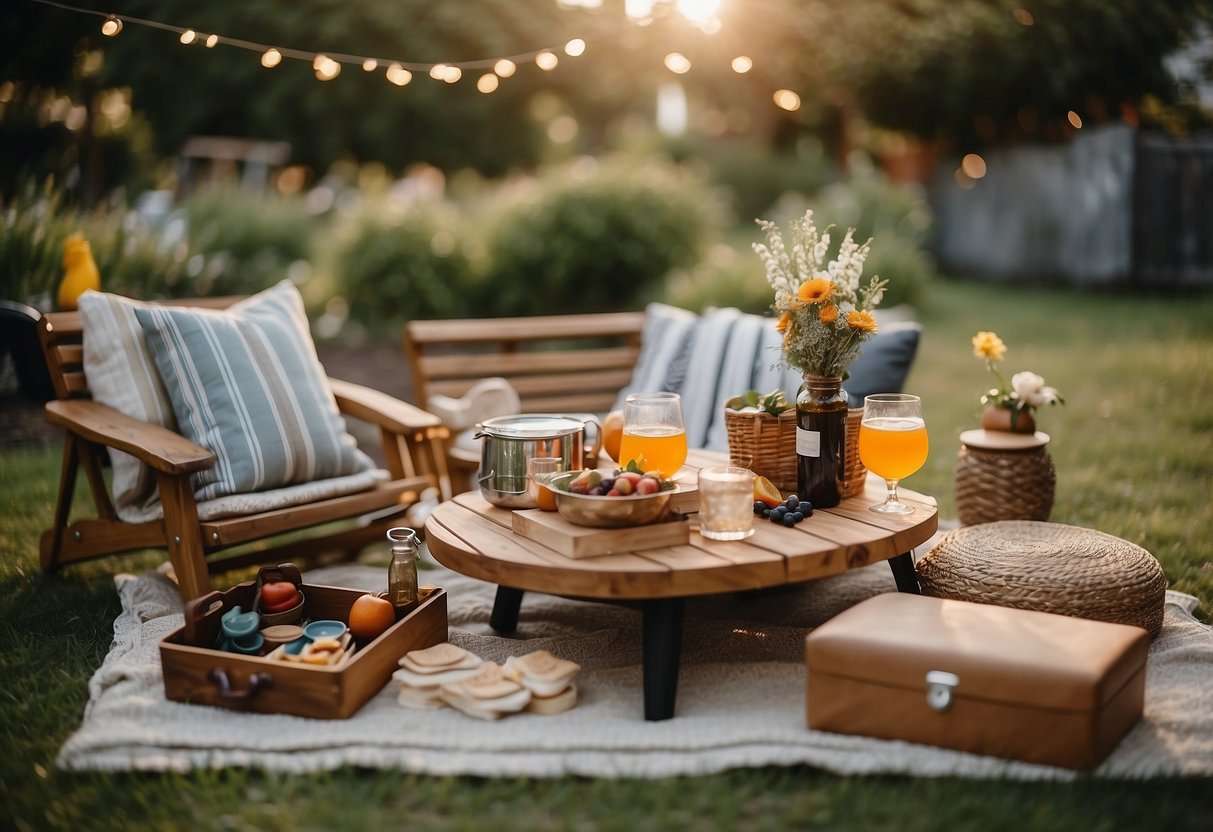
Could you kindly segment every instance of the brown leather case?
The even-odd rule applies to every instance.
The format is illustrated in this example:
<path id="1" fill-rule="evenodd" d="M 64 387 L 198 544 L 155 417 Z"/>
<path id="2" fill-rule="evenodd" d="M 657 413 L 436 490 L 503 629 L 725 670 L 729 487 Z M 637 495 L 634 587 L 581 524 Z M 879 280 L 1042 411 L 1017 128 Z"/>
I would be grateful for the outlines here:
<path id="1" fill-rule="evenodd" d="M 805 639 L 808 670 L 807 725 L 811 729 L 936 745 L 975 753 L 1072 768 L 1092 768 L 1105 758 L 1142 715 L 1149 634 L 1142 628 L 1038 612 L 891 592 L 864 601 L 817 628 Z"/>

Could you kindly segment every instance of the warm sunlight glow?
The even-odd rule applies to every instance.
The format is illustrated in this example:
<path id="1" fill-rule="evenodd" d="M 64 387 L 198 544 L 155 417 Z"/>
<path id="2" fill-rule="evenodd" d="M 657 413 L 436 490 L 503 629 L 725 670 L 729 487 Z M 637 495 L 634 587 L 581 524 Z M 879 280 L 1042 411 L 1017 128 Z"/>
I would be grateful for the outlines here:
<path id="1" fill-rule="evenodd" d="M 399 86 L 404 86 L 411 82 L 413 76 L 411 72 L 401 66 L 398 62 L 394 62 L 389 67 L 386 73 L 387 80 L 393 84 Z"/>
<path id="2" fill-rule="evenodd" d="M 702 25 L 714 18 L 722 5 L 722 0 L 676 0 L 676 6 L 679 12 L 691 22 Z"/>
<path id="3" fill-rule="evenodd" d="M 784 89 L 779 89 L 773 95 L 774 104 L 782 109 L 791 112 L 798 110 L 801 105 L 801 100 L 799 95 L 792 90 Z"/>
<path id="4" fill-rule="evenodd" d="M 744 74 L 748 72 L 752 69 L 753 63 L 752 59 L 747 56 L 742 55 L 734 58 L 731 64 L 733 71 L 739 74 Z"/>
<path id="5" fill-rule="evenodd" d="M 665 67 L 676 74 L 684 74 L 691 69 L 691 62 L 685 56 L 680 53 L 675 52 L 667 55 L 664 60 Z"/>
<path id="6" fill-rule="evenodd" d="M 554 53 L 545 50 L 536 55 L 535 60 L 536 65 L 542 70 L 546 71 L 550 71 L 556 68 L 559 62 L 558 58 Z"/>
<path id="7" fill-rule="evenodd" d="M 987 166 L 985 161 L 979 154 L 971 153 L 964 156 L 961 163 L 961 168 L 964 174 L 971 179 L 976 180 L 984 177 L 987 172 Z"/>
<path id="8" fill-rule="evenodd" d="M 487 94 L 493 92 L 498 89 L 500 81 L 497 75 L 492 73 L 487 73 L 478 77 L 476 86 L 479 92 Z"/>
<path id="9" fill-rule="evenodd" d="M 516 66 L 513 61 L 504 58 L 497 61 L 494 65 L 494 73 L 503 78 L 508 78 L 514 75 L 516 71 Z"/>
<path id="10" fill-rule="evenodd" d="M 571 57 L 578 57 L 585 53 L 586 45 L 584 40 L 580 38 L 574 38 L 567 42 L 564 48 L 565 53 Z"/>
<path id="11" fill-rule="evenodd" d="M 281 63 L 282 57 L 280 51 L 274 48 L 270 48 L 263 53 L 261 57 L 261 65 L 266 68 L 273 68 L 277 66 Z"/>

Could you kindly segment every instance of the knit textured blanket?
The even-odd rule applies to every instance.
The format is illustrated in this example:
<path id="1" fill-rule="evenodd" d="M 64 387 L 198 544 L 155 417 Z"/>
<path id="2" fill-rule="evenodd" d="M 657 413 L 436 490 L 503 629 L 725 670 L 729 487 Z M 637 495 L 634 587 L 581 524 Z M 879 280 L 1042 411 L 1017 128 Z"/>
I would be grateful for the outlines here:
<path id="1" fill-rule="evenodd" d="M 578 706 L 559 715 L 515 714 L 490 723 L 451 710 L 417 711 L 397 705 L 394 681 L 349 720 L 311 720 L 291 716 L 250 714 L 165 700 L 158 642 L 183 624 L 176 586 L 156 572 L 116 580 L 122 604 L 109 654 L 93 678 L 82 725 L 61 748 L 58 765 L 75 770 L 185 770 L 237 765 L 287 772 L 307 772 L 352 765 L 441 775 L 647 777 L 706 774 L 736 767 L 810 765 L 842 774 L 888 773 L 1018 779 L 1071 779 L 1075 772 L 918 745 L 807 730 L 805 723 L 804 637 L 810 629 L 872 594 L 895 590 L 889 569 L 882 563 L 833 578 L 785 589 L 688 601 L 675 718 L 657 723 L 643 720 L 640 615 L 636 609 L 527 593 L 514 637 L 497 636 L 487 625 L 495 588 L 430 564 L 421 579 L 448 589 L 450 641 L 494 662 L 542 648 L 580 664 Z M 1197 599 L 1169 591 L 1164 627 L 1149 653 L 1144 717 L 1093 775 L 1112 779 L 1213 774 L 1213 632 L 1190 615 Z M 350 564 L 316 571 L 305 576 L 308 582 L 382 590 L 385 570 Z"/>

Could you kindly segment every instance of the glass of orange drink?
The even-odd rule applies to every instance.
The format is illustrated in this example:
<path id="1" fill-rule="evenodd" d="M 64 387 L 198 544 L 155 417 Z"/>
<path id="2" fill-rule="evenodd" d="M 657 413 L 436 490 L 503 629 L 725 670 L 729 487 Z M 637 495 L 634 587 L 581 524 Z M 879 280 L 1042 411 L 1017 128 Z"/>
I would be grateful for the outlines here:
<path id="1" fill-rule="evenodd" d="M 645 471 L 659 470 L 663 478 L 673 478 L 687 459 L 687 439 L 680 406 L 680 395 L 673 393 L 632 393 L 625 400 L 623 430 L 620 445 L 619 461 L 625 467 L 630 460 L 642 458 Z"/>
<path id="2" fill-rule="evenodd" d="M 897 488 L 900 480 L 918 471 L 926 461 L 928 450 L 928 440 L 919 397 L 906 394 L 878 394 L 866 396 L 858 443 L 860 458 L 866 468 L 886 480 L 887 498 L 883 503 L 869 507 L 872 512 L 907 516 L 915 511 L 914 507 L 904 504 L 898 499 Z"/>

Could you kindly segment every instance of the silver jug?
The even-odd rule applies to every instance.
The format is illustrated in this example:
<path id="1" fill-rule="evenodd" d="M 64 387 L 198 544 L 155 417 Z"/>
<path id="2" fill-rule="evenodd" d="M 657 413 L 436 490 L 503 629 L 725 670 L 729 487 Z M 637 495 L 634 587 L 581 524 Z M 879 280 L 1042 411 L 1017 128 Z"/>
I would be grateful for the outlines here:
<path id="1" fill-rule="evenodd" d="M 478 480 L 483 497 L 492 504 L 509 509 L 536 508 L 538 498 L 538 485 L 531 476 L 531 460 L 539 458 L 559 458 L 559 469 L 565 471 L 582 470 L 588 461 L 596 460 L 601 449 L 602 429 L 598 419 L 591 415 L 524 414 L 498 417 L 482 422 L 475 436 L 482 440 Z M 591 443 L 587 444 L 586 432 L 590 423 L 596 427 Z"/>

